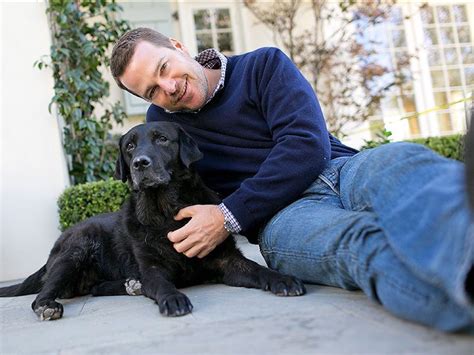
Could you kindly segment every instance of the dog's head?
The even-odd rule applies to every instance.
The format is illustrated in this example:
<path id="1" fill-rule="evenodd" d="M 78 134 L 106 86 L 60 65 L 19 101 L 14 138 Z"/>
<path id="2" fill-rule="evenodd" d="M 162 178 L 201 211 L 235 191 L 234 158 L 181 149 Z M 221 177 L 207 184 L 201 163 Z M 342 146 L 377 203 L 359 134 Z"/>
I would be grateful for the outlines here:
<path id="1" fill-rule="evenodd" d="M 131 185 L 134 190 L 141 190 L 146 188 L 155 187 L 168 184 L 171 180 L 173 173 L 183 165 L 187 168 L 194 162 L 202 158 L 202 154 L 193 140 L 178 124 L 167 122 L 151 122 L 153 123 L 142 124 L 134 127 L 121 137 L 119 144 L 120 153 L 116 165 L 115 177 L 122 180 L 123 182 L 130 181 Z"/>

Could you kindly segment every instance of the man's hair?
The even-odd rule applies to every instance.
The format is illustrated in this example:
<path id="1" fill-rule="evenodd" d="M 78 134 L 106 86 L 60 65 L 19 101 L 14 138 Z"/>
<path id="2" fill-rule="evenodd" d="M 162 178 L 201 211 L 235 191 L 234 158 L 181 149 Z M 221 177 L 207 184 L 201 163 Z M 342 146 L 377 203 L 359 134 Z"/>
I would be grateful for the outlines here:
<path id="1" fill-rule="evenodd" d="M 120 81 L 119 77 L 123 75 L 135 51 L 137 44 L 143 41 L 146 41 L 155 45 L 158 47 L 163 47 L 175 50 L 175 48 L 170 40 L 170 38 L 152 29 L 141 27 L 129 31 L 124 34 L 121 37 L 115 45 L 112 51 L 110 66 L 112 75 L 118 86 L 136 96 L 141 97 L 141 96 L 131 91 Z"/>

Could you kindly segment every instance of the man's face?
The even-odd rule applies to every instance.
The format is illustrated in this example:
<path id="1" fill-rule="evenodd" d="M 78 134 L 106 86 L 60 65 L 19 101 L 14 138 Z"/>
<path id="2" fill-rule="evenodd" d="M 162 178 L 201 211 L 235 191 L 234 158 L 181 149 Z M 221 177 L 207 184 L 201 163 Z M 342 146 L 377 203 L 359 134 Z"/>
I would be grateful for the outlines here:
<path id="1" fill-rule="evenodd" d="M 145 41 L 138 43 L 131 60 L 124 73 L 119 79 L 127 88 L 153 104 L 170 111 L 193 111 L 203 107 L 208 97 L 209 89 L 208 79 L 201 65 L 195 61 L 181 43 L 173 40 L 172 42 L 176 50 L 157 46 Z"/>

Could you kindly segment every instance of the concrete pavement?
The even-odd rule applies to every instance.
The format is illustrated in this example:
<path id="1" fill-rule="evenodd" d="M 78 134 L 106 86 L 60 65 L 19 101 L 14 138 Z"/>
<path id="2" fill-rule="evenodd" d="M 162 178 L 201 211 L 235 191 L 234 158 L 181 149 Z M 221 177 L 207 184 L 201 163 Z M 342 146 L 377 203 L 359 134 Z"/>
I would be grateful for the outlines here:
<path id="1" fill-rule="evenodd" d="M 182 290 L 187 294 L 194 306 L 193 313 L 184 317 L 168 318 L 161 316 L 154 302 L 142 296 L 93 297 L 89 296 L 62 301 L 65 310 L 63 318 L 57 321 L 41 322 L 29 307 L 35 295 L 12 298 L 0 298 L 1 333 L 0 338 L 0 354 L 31 353 L 60 354 L 109 354 L 116 353 L 185 354 L 341 354 L 474 354 L 474 335 L 449 335 L 398 319 L 367 299 L 361 292 L 349 292 L 335 288 L 307 285 L 308 294 L 301 297 L 283 298 L 259 290 L 229 287 L 222 285 L 203 285 Z M 257 247 L 240 241 L 239 245 L 246 255 L 257 262 L 264 263 Z"/>

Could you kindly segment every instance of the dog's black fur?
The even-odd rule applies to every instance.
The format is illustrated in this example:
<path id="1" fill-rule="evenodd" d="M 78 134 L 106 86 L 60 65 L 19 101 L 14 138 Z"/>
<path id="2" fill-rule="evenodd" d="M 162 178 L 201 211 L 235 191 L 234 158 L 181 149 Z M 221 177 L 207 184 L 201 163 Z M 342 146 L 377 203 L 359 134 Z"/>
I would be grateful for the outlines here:
<path id="1" fill-rule="evenodd" d="M 168 316 L 180 316 L 191 312 L 192 306 L 188 298 L 176 288 L 209 282 L 224 283 L 228 285 L 257 288 L 270 291 L 278 295 L 287 296 L 301 295 L 305 293 L 304 285 L 296 278 L 280 274 L 245 258 L 236 247 L 233 237 L 229 237 L 205 258 L 189 258 L 175 251 L 167 236 L 168 232 L 182 227 L 187 221 L 176 221 L 172 219 L 182 207 L 198 204 L 218 204 L 220 200 L 215 193 L 206 187 L 190 165 L 203 156 L 193 141 L 177 124 L 162 122 L 136 126 L 120 139 L 120 155 L 117 163 L 116 176 L 129 183 L 132 190 L 131 197 L 126 201 L 118 212 L 98 215 L 81 222 L 65 231 L 56 242 L 45 266 L 20 284 L 0 289 L 0 297 L 39 293 L 31 307 L 42 320 L 59 319 L 63 313 L 63 307 L 55 299 L 72 297 L 91 293 L 95 295 L 142 294 L 155 300 L 161 313 Z"/>

